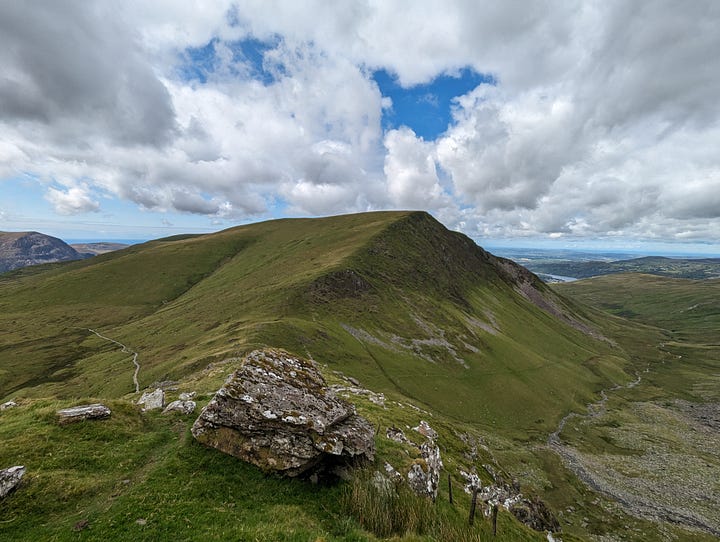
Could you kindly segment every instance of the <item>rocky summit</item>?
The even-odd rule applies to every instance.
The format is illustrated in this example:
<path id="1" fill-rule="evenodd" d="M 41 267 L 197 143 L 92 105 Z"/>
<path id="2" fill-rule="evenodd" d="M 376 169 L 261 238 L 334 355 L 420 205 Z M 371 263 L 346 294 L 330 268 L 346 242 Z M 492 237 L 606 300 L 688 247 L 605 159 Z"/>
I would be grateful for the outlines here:
<path id="1" fill-rule="evenodd" d="M 0 273 L 27 266 L 88 258 L 92 254 L 81 254 L 60 239 L 36 232 L 0 232 Z"/>
<path id="2" fill-rule="evenodd" d="M 282 350 L 266 349 L 252 352 L 245 359 L 241 368 L 232 374 L 201 413 L 192 428 L 192 434 L 200 442 L 254 464 L 264 470 L 277 472 L 290 476 L 322 471 L 340 475 L 348 464 L 374 458 L 374 429 L 368 421 L 356 414 L 354 406 L 337 396 L 329 387 L 313 362 L 293 356 Z"/>

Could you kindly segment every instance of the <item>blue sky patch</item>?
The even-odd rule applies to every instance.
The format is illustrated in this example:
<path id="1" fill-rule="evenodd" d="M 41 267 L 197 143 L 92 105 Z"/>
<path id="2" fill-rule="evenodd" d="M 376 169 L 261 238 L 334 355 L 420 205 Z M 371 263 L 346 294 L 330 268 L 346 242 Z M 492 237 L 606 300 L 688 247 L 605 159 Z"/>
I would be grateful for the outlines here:
<path id="1" fill-rule="evenodd" d="M 278 40 L 263 41 L 252 38 L 225 43 L 232 53 L 232 62 L 230 66 L 231 70 L 236 66 L 233 76 L 245 76 L 247 67 L 250 71 L 250 77 L 259 81 L 266 85 L 273 83 L 276 79 L 276 72 L 268 69 L 264 62 L 264 56 L 265 52 L 276 47 Z M 190 47 L 185 49 L 179 71 L 180 77 L 185 81 L 195 81 L 205 84 L 222 64 L 216 53 L 216 45 L 220 42 L 217 38 L 200 47 Z M 277 70 L 277 66 L 272 67 Z"/>
<path id="2" fill-rule="evenodd" d="M 451 121 L 451 103 L 453 98 L 464 95 L 481 84 L 497 84 L 492 75 L 485 75 L 464 67 L 457 76 L 447 75 L 438 76 L 429 83 L 406 88 L 402 87 L 395 76 L 383 69 L 373 72 L 373 77 L 383 96 L 390 97 L 393 102 L 392 108 L 383 112 L 382 124 L 385 131 L 404 125 L 410 127 L 419 136 L 426 140 L 434 140 L 446 130 Z"/>

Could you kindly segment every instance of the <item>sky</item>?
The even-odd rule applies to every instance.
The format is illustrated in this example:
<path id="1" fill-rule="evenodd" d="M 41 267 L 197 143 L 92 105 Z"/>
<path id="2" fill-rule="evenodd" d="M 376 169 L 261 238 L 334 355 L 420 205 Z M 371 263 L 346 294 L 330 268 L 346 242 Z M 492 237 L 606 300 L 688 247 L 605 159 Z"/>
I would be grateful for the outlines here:
<path id="1" fill-rule="evenodd" d="M 720 2 L 713 0 L 628 2 L 624 0 L 547 1 L 417 0 L 411 3 L 385 0 L 254 0 L 201 2 L 166 0 L 93 1 L 35 0 L 0 4 L 0 231 L 35 230 L 68 239 L 148 239 L 185 232 L 206 232 L 277 217 L 315 216 L 388 209 L 424 209 L 450 228 L 464 232 L 482 245 L 663 249 L 720 254 Z"/>

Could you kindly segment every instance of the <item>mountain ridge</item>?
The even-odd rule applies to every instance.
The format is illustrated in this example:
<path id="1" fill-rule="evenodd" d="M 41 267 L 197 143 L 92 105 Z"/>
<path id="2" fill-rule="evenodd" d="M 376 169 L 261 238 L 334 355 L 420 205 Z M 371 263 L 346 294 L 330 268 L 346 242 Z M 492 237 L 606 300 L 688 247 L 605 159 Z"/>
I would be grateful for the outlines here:
<path id="1" fill-rule="evenodd" d="M 49 263 L 84 259 L 90 256 L 89 254 L 82 254 L 60 239 L 34 231 L 27 232 L 0 232 L 0 273 L 2 273 L 23 267 Z"/>

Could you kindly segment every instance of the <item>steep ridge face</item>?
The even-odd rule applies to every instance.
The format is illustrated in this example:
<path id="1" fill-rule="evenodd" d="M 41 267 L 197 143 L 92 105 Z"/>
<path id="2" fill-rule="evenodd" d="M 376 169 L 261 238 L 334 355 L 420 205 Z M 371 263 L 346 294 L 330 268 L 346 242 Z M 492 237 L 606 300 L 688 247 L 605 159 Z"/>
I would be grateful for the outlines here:
<path id="1" fill-rule="evenodd" d="M 141 386 L 160 380 L 185 378 L 227 358 L 238 357 L 259 346 L 277 347 L 322 361 L 359 378 L 373 389 L 403 394 L 445 414 L 466 420 L 517 429 L 523 439 L 537 432 L 540 439 L 563 413 L 587 403 L 611 374 L 619 373 L 623 362 L 610 347 L 588 334 L 589 326 L 529 272 L 508 261 L 496 258 L 459 233 L 449 231 L 426 213 L 381 212 L 316 219 L 279 220 L 235 228 L 208 236 L 162 240 L 35 275 L 0 282 L 0 321 L 14 331 L 0 346 L 17 364 L 4 367 L 1 378 L 15 390 L 32 385 L 31 395 L 88 393 L 119 395 L 132 391 L 132 363 L 86 330 L 92 328 L 138 352 Z"/>
<path id="2" fill-rule="evenodd" d="M 24 267 L 41 264 L 83 259 L 90 256 L 78 252 L 60 239 L 36 232 L 0 232 L 0 273 Z"/>

